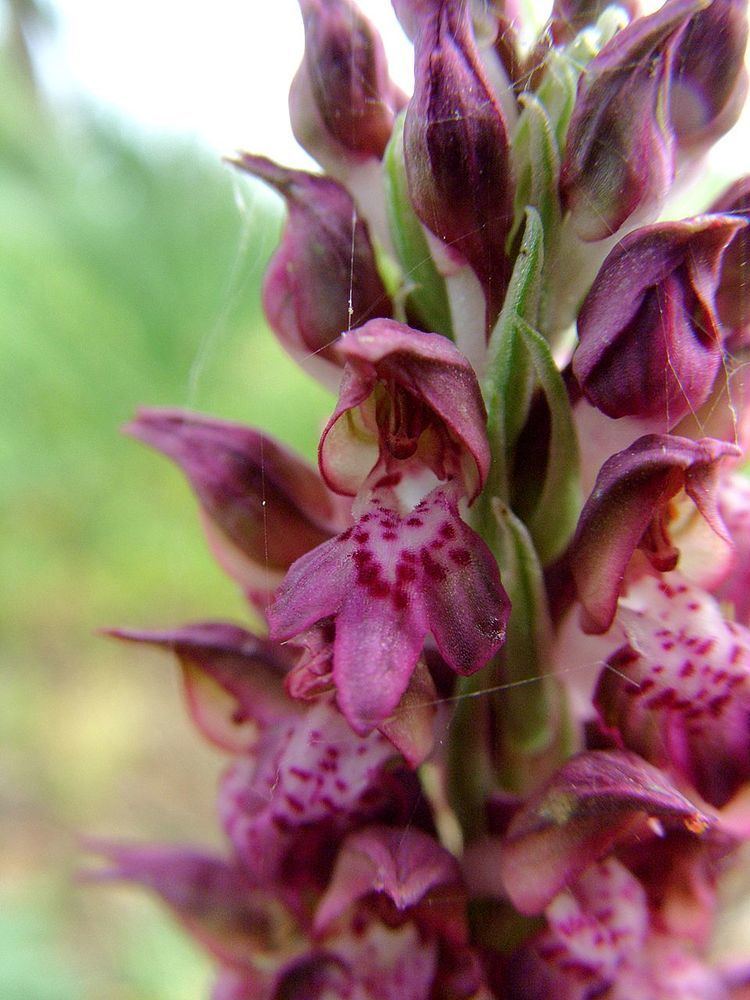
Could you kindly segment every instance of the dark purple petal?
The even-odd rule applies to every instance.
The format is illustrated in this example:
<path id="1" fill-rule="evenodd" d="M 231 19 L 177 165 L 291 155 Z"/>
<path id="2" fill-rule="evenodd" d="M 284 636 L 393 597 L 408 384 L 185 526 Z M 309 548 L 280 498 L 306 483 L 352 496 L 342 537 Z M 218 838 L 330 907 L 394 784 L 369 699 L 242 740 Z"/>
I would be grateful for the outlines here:
<path id="1" fill-rule="evenodd" d="M 655 215 L 668 190 L 674 173 L 672 138 L 663 116 L 673 48 L 689 18 L 702 6 L 701 0 L 670 0 L 653 15 L 639 18 L 618 33 L 585 68 L 580 78 L 561 169 L 561 189 L 564 205 L 572 212 L 574 229 L 583 240 L 601 240 L 615 233 L 637 210 L 640 215 L 650 210 Z"/>
<path id="2" fill-rule="evenodd" d="M 284 940 L 292 935 L 294 928 L 289 915 L 273 893 L 259 889 L 240 866 L 201 852 L 178 846 L 125 845 L 91 839 L 86 845 L 109 862 L 109 867 L 84 871 L 86 880 L 132 882 L 149 889 L 162 899 L 187 929 L 220 961 L 229 965 L 252 968 L 255 958 L 283 946 Z"/>
<path id="3" fill-rule="evenodd" d="M 409 682 L 428 632 L 432 631 L 444 660 L 457 672 L 468 675 L 482 667 L 503 643 L 509 606 L 495 562 L 485 544 L 460 518 L 455 496 L 438 487 L 407 515 L 399 515 L 376 494 L 353 528 L 300 559 L 290 570 L 269 611 L 270 634 L 281 640 L 292 638 L 316 623 L 334 617 L 336 629 L 333 672 L 340 707 L 355 730 L 366 733 L 393 713 Z"/>
<path id="4" fill-rule="evenodd" d="M 715 299 L 715 306 L 730 350 L 746 346 L 750 340 L 750 292 L 747 269 L 750 258 L 750 229 L 747 225 L 738 231 L 723 254 L 720 279 Z M 746 176 L 732 184 L 711 207 L 710 212 L 733 215 L 750 223 L 750 176 Z"/>
<path id="5" fill-rule="evenodd" d="M 586 631 L 605 632 L 612 623 L 627 566 L 636 549 L 641 548 L 658 571 L 673 570 L 680 556 L 669 536 L 669 501 L 684 489 L 712 529 L 722 538 L 728 538 L 717 509 L 713 489 L 721 459 L 740 454 L 734 445 L 708 438 L 697 441 L 665 435 L 646 435 L 605 462 L 582 512 L 570 552 L 571 568 L 583 610 L 583 626 Z"/>
<path id="6" fill-rule="evenodd" d="M 701 833 L 710 826 L 712 820 L 681 794 L 664 774 L 635 754 L 618 751 L 588 751 L 579 754 L 565 763 L 550 780 L 514 817 L 509 825 L 500 856 L 500 871 L 504 885 L 513 903 L 522 913 L 533 914 L 542 911 L 563 888 L 572 884 L 590 863 L 607 855 L 615 845 L 633 835 L 647 835 L 646 819 L 651 817 Z"/>
<path id="7" fill-rule="evenodd" d="M 248 589 L 276 587 L 286 569 L 302 554 L 324 541 L 345 524 L 338 500 L 330 494 L 313 469 L 273 439 L 249 427 L 179 410 L 143 409 L 124 431 L 165 454 L 181 468 L 197 495 L 208 521 L 210 538 L 222 565 Z"/>
<path id="8" fill-rule="evenodd" d="M 119 639 L 149 644 L 173 652 L 181 665 L 187 702 L 191 717 L 203 735 L 222 749 L 237 753 L 246 752 L 254 746 L 263 730 L 286 718 L 293 717 L 297 708 L 284 692 L 283 679 L 292 664 L 291 651 L 228 623 L 202 622 L 167 631 L 153 631 L 120 629 L 110 630 L 108 634 Z"/>
<path id="9" fill-rule="evenodd" d="M 374 320 L 342 337 L 340 348 L 346 363 L 338 404 L 321 437 L 319 458 L 322 475 L 334 491 L 354 496 L 381 459 L 387 471 L 397 471 L 405 460 L 415 458 L 418 463 L 431 469 L 439 479 L 458 479 L 471 501 L 479 494 L 489 471 L 490 455 L 486 432 L 486 414 L 475 371 L 463 355 L 445 337 L 412 329 L 393 320 Z"/>
<path id="10" fill-rule="evenodd" d="M 415 90 L 407 109 L 404 130 L 404 152 L 410 198 L 421 221 L 446 244 L 447 250 L 466 260 L 477 276 L 485 293 L 487 327 L 489 331 L 499 315 L 510 271 L 505 245 L 513 222 L 512 164 L 506 123 L 485 76 L 472 36 L 468 4 L 459 0 L 446 1 L 416 5 L 413 14 L 418 26 L 415 41 Z"/>
<path id="11" fill-rule="evenodd" d="M 270 263 L 264 280 L 263 303 L 268 321 L 284 348 L 306 368 L 315 356 L 339 367 L 342 363 L 337 341 L 343 332 L 373 317 L 392 315 L 392 304 L 378 272 L 373 248 L 366 224 L 359 218 L 352 198 L 340 184 L 326 177 L 284 168 L 263 157 L 241 152 L 233 162 L 236 166 L 269 184 L 286 200 L 288 215 L 280 245 Z"/>
<path id="12" fill-rule="evenodd" d="M 617 733 L 624 744 L 656 765 L 691 783 L 705 800 L 720 808 L 750 779 L 750 631 L 724 618 L 717 603 L 707 594 L 679 580 L 642 580 L 633 596 L 634 607 L 622 607 L 617 615 L 630 643 L 609 658 L 612 669 L 602 671 L 594 702 L 606 726 Z"/>
<path id="13" fill-rule="evenodd" d="M 688 412 L 695 411 L 709 396 L 723 359 L 722 335 L 713 304 L 724 250 L 745 223 L 731 216 L 711 215 L 680 222 L 663 223 L 639 229 L 625 237 L 607 256 L 582 307 L 578 319 L 579 344 L 573 358 L 573 371 L 588 400 L 610 417 L 663 417 L 670 429 Z"/>
<path id="14" fill-rule="evenodd" d="M 669 118 L 678 146 L 691 151 L 704 148 L 718 139 L 735 124 L 741 112 L 748 89 L 748 79 L 745 62 L 748 29 L 746 0 L 714 0 L 690 20 L 675 50 L 669 97 Z"/>
<path id="15" fill-rule="evenodd" d="M 340 918 L 353 903 L 372 893 L 381 893 L 388 897 L 398 911 L 405 911 L 413 908 L 440 887 L 451 886 L 456 890 L 455 906 L 461 915 L 464 902 L 461 892 L 461 873 L 456 859 L 430 836 L 418 830 L 381 827 L 370 827 L 348 837 L 340 849 L 332 879 L 317 909 L 315 923 L 317 930 L 324 930 Z"/>
<path id="16" fill-rule="evenodd" d="M 395 115 L 404 103 L 403 97 L 390 80 L 382 41 L 373 26 L 350 0 L 300 0 L 305 33 L 305 51 L 303 60 L 290 92 L 290 118 L 295 137 L 302 147 L 324 166 L 333 157 L 354 159 L 381 158 L 391 133 Z"/>

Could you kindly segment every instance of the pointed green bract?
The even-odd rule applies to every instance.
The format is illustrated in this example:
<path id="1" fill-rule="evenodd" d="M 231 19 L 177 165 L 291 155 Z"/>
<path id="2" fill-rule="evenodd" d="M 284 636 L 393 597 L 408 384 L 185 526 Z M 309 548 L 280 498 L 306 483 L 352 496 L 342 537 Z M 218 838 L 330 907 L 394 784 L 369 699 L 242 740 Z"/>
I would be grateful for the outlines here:
<path id="1" fill-rule="evenodd" d="M 550 434 L 546 470 L 539 499 L 527 523 L 541 560 L 545 566 L 561 554 L 574 532 L 581 505 L 578 444 L 568 395 L 561 375 L 557 368 L 547 343 L 530 325 L 519 319 L 518 329 L 530 358 L 540 387 L 544 394 L 550 414 Z"/>
<path id="2" fill-rule="evenodd" d="M 407 309 L 427 329 L 453 338 L 453 331 L 449 302 L 444 279 L 437 271 L 421 223 L 415 213 L 408 194 L 403 151 L 403 131 L 404 117 L 403 112 L 397 119 L 384 156 L 385 191 L 390 232 L 402 270 L 403 291 Z"/>
<path id="3" fill-rule="evenodd" d="M 537 319 L 544 256 L 542 224 L 538 212 L 529 206 L 526 213 L 526 226 L 502 312 L 490 338 L 484 388 L 488 411 L 488 431 L 493 457 L 489 494 L 509 498 L 508 457 L 527 419 L 534 385 L 530 360 L 518 337 L 517 322 L 520 318 L 533 324 Z"/>
<path id="4" fill-rule="evenodd" d="M 515 196 L 515 212 L 514 225 L 510 238 L 511 244 L 522 224 L 527 206 L 531 206 L 538 211 L 543 230 L 545 253 L 548 259 L 557 240 L 562 215 L 558 191 L 559 184 L 560 156 L 553 125 L 543 105 L 534 95 L 526 94 L 520 96 L 523 109 L 513 139 L 512 146 L 515 158 L 517 181 Z"/>

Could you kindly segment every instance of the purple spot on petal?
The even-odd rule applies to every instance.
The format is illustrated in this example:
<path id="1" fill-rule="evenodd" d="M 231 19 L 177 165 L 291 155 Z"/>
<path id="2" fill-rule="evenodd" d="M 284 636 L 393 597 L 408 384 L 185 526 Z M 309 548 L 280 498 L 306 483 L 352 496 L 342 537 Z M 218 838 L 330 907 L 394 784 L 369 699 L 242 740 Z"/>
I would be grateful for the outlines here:
<path id="1" fill-rule="evenodd" d="M 445 570 L 430 554 L 426 549 L 421 549 L 420 554 L 423 569 L 427 576 L 434 580 L 439 581 L 445 580 L 447 574 Z"/>
<path id="2" fill-rule="evenodd" d="M 392 592 L 392 599 L 394 607 L 398 610 L 405 610 L 409 604 L 409 598 L 406 591 L 399 589 Z"/>
<path id="3" fill-rule="evenodd" d="M 466 566 L 470 564 L 471 560 L 471 555 L 468 549 L 464 548 L 454 548 L 449 551 L 449 555 L 453 562 L 458 566 Z"/>

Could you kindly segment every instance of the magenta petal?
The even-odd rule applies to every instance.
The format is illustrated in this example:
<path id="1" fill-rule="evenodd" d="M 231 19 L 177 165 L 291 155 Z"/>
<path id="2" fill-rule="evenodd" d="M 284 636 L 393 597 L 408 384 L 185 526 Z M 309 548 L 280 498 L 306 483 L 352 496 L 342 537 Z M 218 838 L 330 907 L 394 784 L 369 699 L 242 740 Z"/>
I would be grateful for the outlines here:
<path id="1" fill-rule="evenodd" d="M 251 871 L 264 880 L 276 878 L 285 853 L 293 843 L 296 832 L 324 822 L 346 822 L 352 817 L 370 817 L 383 805 L 377 790 L 383 786 L 381 774 L 384 763 L 395 756 L 394 747 L 378 732 L 362 737 L 354 734 L 344 718 L 328 701 L 317 701 L 301 716 L 294 716 L 265 732 L 254 760 L 241 758 L 228 770 L 222 783 L 220 809 L 225 827 L 238 853 Z"/>
<path id="2" fill-rule="evenodd" d="M 682 489 L 686 491 L 710 526 L 721 537 L 726 538 L 726 531 L 717 510 L 712 487 L 722 458 L 739 455 L 739 450 L 734 445 L 708 438 L 697 441 L 666 435 L 646 435 L 605 462 L 582 512 L 570 552 L 571 568 L 584 613 L 583 625 L 586 631 L 603 632 L 612 624 L 626 568 L 637 547 L 642 546 L 658 570 L 673 569 L 680 554 L 669 540 L 666 522 L 668 502 Z"/>
<path id="3" fill-rule="evenodd" d="M 296 707 L 284 692 L 283 679 L 292 664 L 291 652 L 274 643 L 227 623 L 203 622 L 168 631 L 113 629 L 107 634 L 119 639 L 149 644 L 173 652 L 181 664 L 188 707 L 194 722 L 205 737 L 223 749 L 237 753 L 248 751 L 257 741 L 260 731 L 295 713 Z"/>
<path id="4" fill-rule="evenodd" d="M 347 363 L 338 404 L 321 437 L 319 456 L 321 473 L 333 491 L 354 496 L 379 459 L 383 457 L 397 470 L 399 461 L 416 456 L 441 479 L 459 479 L 471 501 L 479 494 L 489 472 L 490 457 L 486 431 L 486 414 L 476 374 L 464 356 L 444 336 L 415 330 L 394 321 L 379 319 L 350 332 L 341 340 L 341 352 Z M 367 413 L 359 413 L 359 422 L 365 424 L 370 438 L 365 446 L 363 428 L 349 424 L 372 396 Z M 379 400 L 373 395 L 377 387 L 384 392 Z"/>
<path id="5" fill-rule="evenodd" d="M 592 861 L 602 858 L 619 842 L 635 832 L 644 833 L 646 817 L 655 817 L 664 823 L 677 824 L 700 833 L 711 825 L 711 819 L 680 793 L 665 775 L 635 754 L 618 751 L 587 751 L 577 755 L 564 764 L 549 781 L 513 818 L 503 842 L 500 865 L 503 883 L 514 905 L 524 914 L 539 913 L 566 886 L 570 885 Z"/>
<path id="6" fill-rule="evenodd" d="M 511 610 L 510 601 L 502 586 L 496 560 L 488 549 L 453 510 L 440 528 L 447 552 L 440 551 L 425 566 L 426 573 L 434 579 L 435 585 L 426 587 L 425 600 L 432 635 L 445 661 L 459 674 L 468 675 L 484 666 L 505 640 L 507 622 Z"/>
<path id="7" fill-rule="evenodd" d="M 127 845 L 91 839 L 86 846 L 110 862 L 110 867 L 83 872 L 88 880 L 133 882 L 148 888 L 163 900 L 181 922 L 216 958 L 229 965 L 251 967 L 256 955 L 273 949 L 292 928 L 290 917 L 273 895 L 258 889 L 240 866 L 198 851 L 176 846 Z"/>
<path id="8" fill-rule="evenodd" d="M 371 893 L 384 893 L 400 912 L 414 907 L 436 888 L 449 885 L 458 888 L 457 907 L 462 908 L 460 869 L 455 858 L 431 837 L 418 830 L 381 827 L 371 827 L 348 836 L 340 850 L 332 879 L 314 917 L 317 930 L 324 930 L 341 916 L 353 903 Z"/>
<path id="9" fill-rule="evenodd" d="M 386 594 L 375 600 L 367 589 L 355 588 L 345 598 L 336 617 L 336 635 L 334 647 L 334 679 L 336 684 L 338 705 L 356 732 L 365 733 L 389 718 L 404 694 L 421 652 L 429 627 L 421 602 L 415 594 L 404 608 Z"/>
<path id="10" fill-rule="evenodd" d="M 656 765 L 672 771 L 683 781 L 691 782 L 701 796 L 717 808 L 725 805 L 750 777 L 750 631 L 725 619 L 713 598 L 678 579 L 658 581 L 646 578 L 637 586 L 633 608 L 623 607 L 617 615 L 630 643 L 609 660 L 616 669 L 602 671 L 594 701 L 606 726 L 618 733 L 623 743 Z"/>
<path id="11" fill-rule="evenodd" d="M 744 226 L 744 221 L 727 215 L 714 215 L 678 222 L 662 223 L 637 230 L 621 240 L 605 259 L 577 318 L 580 341 L 573 358 L 573 371 L 588 400 L 610 417 L 663 418 L 671 429 L 684 415 L 699 408 L 709 396 L 723 359 L 722 338 L 714 305 L 722 256 L 728 244 Z"/>

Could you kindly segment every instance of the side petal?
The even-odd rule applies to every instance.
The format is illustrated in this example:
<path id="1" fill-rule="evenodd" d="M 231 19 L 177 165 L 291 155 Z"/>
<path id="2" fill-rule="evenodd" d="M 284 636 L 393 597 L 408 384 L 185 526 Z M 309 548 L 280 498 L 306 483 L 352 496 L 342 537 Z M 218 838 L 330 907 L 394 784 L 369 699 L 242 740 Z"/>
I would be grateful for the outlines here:
<path id="1" fill-rule="evenodd" d="M 231 966 L 252 968 L 255 960 L 274 952 L 280 943 L 293 933 L 293 924 L 289 915 L 274 894 L 259 889 L 239 865 L 198 851 L 176 846 L 128 845 L 90 839 L 86 846 L 109 862 L 109 867 L 85 871 L 82 876 L 89 881 L 121 881 L 135 883 L 151 890 L 169 907 L 180 921 L 214 957 Z"/>
<path id="2" fill-rule="evenodd" d="M 144 409 L 124 428 L 126 432 L 166 455 L 181 468 L 195 492 L 218 544 L 241 557 L 244 570 L 239 581 L 247 587 L 276 585 L 289 566 L 304 553 L 322 542 L 342 526 L 342 513 L 335 500 L 309 465 L 271 438 L 249 427 L 179 410 Z"/>
<path id="3" fill-rule="evenodd" d="M 719 462 L 726 457 L 739 455 L 738 449 L 729 443 L 707 438 L 697 441 L 665 435 L 646 435 L 605 462 L 582 512 L 570 552 L 571 568 L 584 613 L 583 623 L 586 631 L 605 632 L 612 623 L 627 566 L 637 547 L 643 546 L 657 569 L 673 569 L 680 554 L 671 544 L 667 529 L 667 504 L 681 489 L 685 489 L 711 527 L 722 537 L 727 536 L 717 512 L 712 488 Z"/>
<path id="4" fill-rule="evenodd" d="M 201 622 L 164 632 L 143 630 L 113 629 L 106 633 L 117 639 L 148 644 L 173 652 L 180 663 L 188 708 L 193 721 L 204 736 L 222 749 L 234 753 L 243 753 L 253 748 L 261 731 L 294 714 L 297 706 L 284 693 L 283 678 L 293 663 L 290 654 L 285 648 L 230 624 L 215 622 Z"/>

